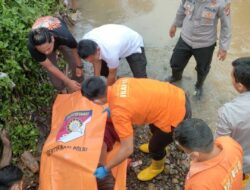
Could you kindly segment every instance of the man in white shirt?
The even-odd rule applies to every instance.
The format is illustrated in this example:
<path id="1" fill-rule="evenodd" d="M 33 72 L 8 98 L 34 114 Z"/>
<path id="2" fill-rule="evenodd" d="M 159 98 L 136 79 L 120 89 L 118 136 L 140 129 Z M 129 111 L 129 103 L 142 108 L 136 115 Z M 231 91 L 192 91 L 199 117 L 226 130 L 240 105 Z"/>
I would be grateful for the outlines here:
<path id="1" fill-rule="evenodd" d="M 78 52 L 81 58 L 93 64 L 94 68 L 94 73 L 96 77 L 101 75 L 107 77 L 107 84 L 111 85 L 115 82 L 117 73 L 117 69 L 119 66 L 119 60 L 122 58 L 126 58 L 127 61 L 135 78 L 147 78 L 146 69 L 147 62 L 144 50 L 143 38 L 138 33 L 127 27 L 122 25 L 112 24 L 107 24 L 94 29 L 89 32 L 83 36 L 83 39 L 79 43 L 78 48 Z"/>

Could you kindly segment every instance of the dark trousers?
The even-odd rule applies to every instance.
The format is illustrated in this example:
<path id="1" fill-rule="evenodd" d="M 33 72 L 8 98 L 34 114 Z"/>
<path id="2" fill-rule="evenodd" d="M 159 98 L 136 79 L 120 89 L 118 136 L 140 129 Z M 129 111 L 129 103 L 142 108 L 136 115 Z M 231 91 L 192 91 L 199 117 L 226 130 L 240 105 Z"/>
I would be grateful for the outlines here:
<path id="1" fill-rule="evenodd" d="M 187 44 L 187 43 L 183 41 L 181 37 L 180 37 L 173 51 L 172 57 L 171 58 L 170 63 L 172 70 L 178 72 L 182 72 L 186 66 L 192 55 L 193 55 L 196 61 L 196 68 L 195 68 L 197 72 L 200 76 L 206 77 L 210 69 L 211 64 L 214 50 L 216 43 L 211 46 L 203 48 L 200 48 L 194 49 Z"/>
<path id="2" fill-rule="evenodd" d="M 97 184 L 98 190 L 114 190 L 115 183 L 115 179 L 114 176 L 113 176 L 111 171 L 109 171 L 107 176 L 102 179 L 97 179 Z M 98 167 L 104 166 L 100 164 L 99 163 Z"/>
<path id="3" fill-rule="evenodd" d="M 173 142 L 173 126 L 171 132 L 168 133 L 163 131 L 153 124 L 150 124 L 150 130 L 152 134 L 152 136 L 149 142 L 149 151 L 152 158 L 152 159 L 156 160 L 160 160 L 164 158 L 166 154 L 166 149 L 165 151 L 166 146 Z M 186 101 L 185 105 L 186 109 L 186 113 L 184 117 L 184 120 L 192 117 L 191 107 L 190 102 L 187 96 L 186 97 Z"/>
<path id="4" fill-rule="evenodd" d="M 76 61 L 73 55 L 72 54 L 72 49 L 66 46 L 61 46 L 57 49 L 63 54 L 63 56 L 65 60 L 69 65 L 69 69 L 71 73 L 71 79 L 75 80 L 79 82 L 83 81 L 82 80 L 82 78 L 80 78 L 76 77 L 76 72 L 75 74 L 76 66 Z M 56 89 L 60 91 L 64 89 L 65 87 L 65 85 L 63 81 L 56 77 L 52 74 L 49 71 L 48 73 L 49 77 L 53 85 Z M 57 61 L 57 56 L 55 51 L 46 57 L 52 62 L 52 64 L 58 68 Z"/>
<path id="5" fill-rule="evenodd" d="M 142 53 L 136 53 L 129 55 L 126 59 L 129 65 L 134 77 L 137 78 L 147 78 L 146 70 L 147 60 L 145 55 L 145 51 L 143 47 L 141 47 Z M 101 75 L 107 77 L 109 73 L 109 68 L 107 67 L 107 63 L 103 60 L 102 59 Z"/>

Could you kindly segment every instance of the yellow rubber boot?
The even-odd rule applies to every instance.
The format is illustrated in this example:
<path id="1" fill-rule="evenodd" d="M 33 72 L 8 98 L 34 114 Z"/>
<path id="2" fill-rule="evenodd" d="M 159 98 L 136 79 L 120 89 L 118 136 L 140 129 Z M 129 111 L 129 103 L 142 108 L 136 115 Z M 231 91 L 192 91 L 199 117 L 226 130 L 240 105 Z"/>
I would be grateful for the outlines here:
<path id="1" fill-rule="evenodd" d="M 247 175 L 246 175 L 244 180 L 243 181 L 243 188 L 244 190 L 249 182 L 250 184 L 250 177 Z"/>
<path id="2" fill-rule="evenodd" d="M 147 181 L 151 180 L 158 175 L 164 170 L 164 166 L 165 156 L 163 159 L 158 161 L 154 160 L 153 159 L 151 165 L 140 172 L 137 176 L 138 179 L 142 181 Z"/>
<path id="3" fill-rule="evenodd" d="M 139 146 L 139 150 L 144 153 L 149 153 L 149 143 L 144 143 L 146 144 L 143 144 Z M 168 151 L 168 147 L 165 148 L 166 152 Z"/>
<path id="4" fill-rule="evenodd" d="M 139 150 L 145 153 L 149 153 L 149 145 L 150 144 L 147 143 L 143 144 L 139 146 Z"/>

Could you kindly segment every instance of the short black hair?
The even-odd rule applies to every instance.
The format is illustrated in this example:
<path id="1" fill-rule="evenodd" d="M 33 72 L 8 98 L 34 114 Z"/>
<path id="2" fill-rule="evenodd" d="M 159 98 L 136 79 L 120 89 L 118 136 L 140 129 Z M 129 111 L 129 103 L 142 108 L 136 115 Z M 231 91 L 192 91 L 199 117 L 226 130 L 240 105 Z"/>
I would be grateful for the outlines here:
<path id="1" fill-rule="evenodd" d="M 17 167 L 13 165 L 9 165 L 0 169 L 0 189 L 10 189 L 12 185 L 13 185 L 19 181 L 22 180 L 23 174 L 23 172 Z"/>
<path id="2" fill-rule="evenodd" d="M 203 120 L 195 118 L 185 120 L 179 124 L 177 128 L 174 129 L 174 140 L 178 142 L 181 146 L 188 149 L 192 151 L 196 151 L 201 152 L 208 153 L 212 151 L 214 142 L 213 135 L 211 130 L 208 126 Z"/>
<path id="3" fill-rule="evenodd" d="M 104 80 L 100 77 L 96 76 L 94 76 L 85 80 L 82 84 L 81 91 L 82 95 L 89 99 L 90 100 L 94 100 L 94 99 L 102 97 L 106 95 L 106 84 Z"/>
<path id="4" fill-rule="evenodd" d="M 52 40 L 52 34 L 49 30 L 49 29 L 44 27 L 40 27 L 40 28 L 35 29 L 30 32 L 29 34 L 29 38 L 32 44 L 35 46 L 41 45 L 45 43 L 50 43 Z"/>
<path id="5" fill-rule="evenodd" d="M 245 88 L 249 91 L 250 91 L 250 57 L 242 57 L 244 58 L 239 58 L 235 60 L 232 63 L 233 68 L 234 66 L 233 73 L 234 77 L 236 82 L 238 82 L 244 85 Z"/>
<path id="6" fill-rule="evenodd" d="M 88 56 L 93 55 L 96 53 L 98 46 L 98 44 L 92 40 L 86 39 L 81 40 L 78 44 L 78 52 L 79 56 L 83 59 L 86 59 Z"/>

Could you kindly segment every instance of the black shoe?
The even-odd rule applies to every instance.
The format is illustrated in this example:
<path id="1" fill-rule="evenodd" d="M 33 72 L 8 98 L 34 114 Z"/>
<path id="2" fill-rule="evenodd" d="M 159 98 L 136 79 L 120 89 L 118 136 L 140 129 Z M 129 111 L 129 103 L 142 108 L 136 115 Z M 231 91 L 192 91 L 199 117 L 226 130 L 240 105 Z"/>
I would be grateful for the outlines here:
<path id="1" fill-rule="evenodd" d="M 170 83 L 176 82 L 182 79 L 182 75 L 183 71 L 182 70 L 180 71 L 172 70 L 172 76 L 166 78 L 165 81 L 166 81 Z"/>
<path id="2" fill-rule="evenodd" d="M 201 87 L 199 88 L 195 87 L 194 95 L 197 100 L 201 100 L 201 98 L 203 94 L 203 88 Z"/>
<path id="3" fill-rule="evenodd" d="M 180 78 L 176 78 L 172 76 L 170 76 L 168 77 L 164 80 L 170 83 L 173 83 L 178 81 L 182 79 Z"/>

